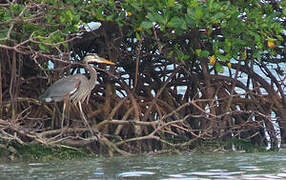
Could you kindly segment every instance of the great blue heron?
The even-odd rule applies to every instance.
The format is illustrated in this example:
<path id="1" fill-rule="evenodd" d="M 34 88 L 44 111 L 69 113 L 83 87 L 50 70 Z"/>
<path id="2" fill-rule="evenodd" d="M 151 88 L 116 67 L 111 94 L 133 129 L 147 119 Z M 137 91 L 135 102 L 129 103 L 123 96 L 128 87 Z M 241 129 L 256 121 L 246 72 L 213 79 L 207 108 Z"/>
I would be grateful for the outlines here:
<path id="1" fill-rule="evenodd" d="M 64 115 L 66 103 L 67 100 L 71 100 L 74 105 L 78 104 L 82 118 L 83 118 L 91 133 L 93 132 L 83 112 L 81 104 L 86 100 L 88 101 L 92 90 L 95 86 L 97 81 L 97 71 L 87 63 L 102 63 L 107 64 L 114 65 L 114 63 L 96 55 L 87 55 L 83 60 L 82 65 L 85 69 L 89 71 L 90 75 L 90 79 L 87 79 L 83 74 L 77 74 L 66 77 L 58 80 L 47 89 L 39 98 L 46 102 L 50 102 L 54 101 L 55 102 L 64 101 L 62 119 L 62 124 L 64 120 Z"/>

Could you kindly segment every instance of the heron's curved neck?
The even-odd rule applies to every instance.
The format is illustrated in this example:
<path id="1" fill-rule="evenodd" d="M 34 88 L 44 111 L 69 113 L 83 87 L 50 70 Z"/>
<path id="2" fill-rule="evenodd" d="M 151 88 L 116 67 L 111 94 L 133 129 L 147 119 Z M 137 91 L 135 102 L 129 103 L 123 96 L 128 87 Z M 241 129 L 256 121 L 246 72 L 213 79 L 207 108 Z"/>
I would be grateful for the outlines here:
<path id="1" fill-rule="evenodd" d="M 90 74 L 89 85 L 91 88 L 92 90 L 95 85 L 96 85 L 97 77 L 97 73 L 95 69 L 88 64 L 85 64 L 84 66 L 86 70 L 88 70 Z"/>

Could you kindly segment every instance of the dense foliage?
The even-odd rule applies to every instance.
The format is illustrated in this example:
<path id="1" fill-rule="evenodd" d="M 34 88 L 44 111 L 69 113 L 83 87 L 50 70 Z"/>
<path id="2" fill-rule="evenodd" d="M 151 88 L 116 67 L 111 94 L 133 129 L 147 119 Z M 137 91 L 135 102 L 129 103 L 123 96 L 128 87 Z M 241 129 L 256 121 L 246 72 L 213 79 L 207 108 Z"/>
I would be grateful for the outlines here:
<path id="1" fill-rule="evenodd" d="M 5 1 L 0 3 L 0 81 L 0 145 L 12 140 L 24 144 L 34 142 L 50 145 L 66 145 L 74 147 L 89 147 L 91 151 L 127 154 L 131 152 L 138 152 L 171 149 L 186 149 L 193 148 L 198 140 L 248 139 L 253 143 L 262 145 L 269 141 L 272 149 L 278 146 L 281 132 L 282 144 L 286 139 L 285 56 L 285 27 L 286 1 L 236 0 L 231 1 L 215 0 L 124 0 L 120 1 L 106 0 L 92 0 L 88 1 L 70 0 L 61 1 L 55 0 L 17 1 Z M 65 130 L 61 128 L 61 114 L 62 104 L 47 104 L 39 101 L 38 97 L 50 84 L 64 75 L 81 71 L 73 64 L 89 53 L 96 53 L 117 63 L 116 67 L 110 67 L 108 72 L 103 67 L 95 66 L 99 73 L 99 83 L 94 90 L 88 103 L 84 108 L 90 123 L 100 134 L 97 141 L 91 135 L 80 118 L 77 108 L 70 108 L 70 119 L 64 120 Z M 90 22 L 100 22 L 101 26 L 97 30 L 90 26 Z"/>

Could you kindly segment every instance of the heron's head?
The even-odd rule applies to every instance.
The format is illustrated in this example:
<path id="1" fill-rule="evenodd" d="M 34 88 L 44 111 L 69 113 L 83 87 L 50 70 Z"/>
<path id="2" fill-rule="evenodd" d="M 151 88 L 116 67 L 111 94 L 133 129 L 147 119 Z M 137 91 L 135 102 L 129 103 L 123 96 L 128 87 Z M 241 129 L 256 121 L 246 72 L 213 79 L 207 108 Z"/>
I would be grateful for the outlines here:
<path id="1" fill-rule="evenodd" d="M 100 57 L 97 55 L 89 55 L 85 56 L 85 57 L 83 61 L 85 63 L 101 63 L 113 65 L 116 64 L 112 62 Z"/>

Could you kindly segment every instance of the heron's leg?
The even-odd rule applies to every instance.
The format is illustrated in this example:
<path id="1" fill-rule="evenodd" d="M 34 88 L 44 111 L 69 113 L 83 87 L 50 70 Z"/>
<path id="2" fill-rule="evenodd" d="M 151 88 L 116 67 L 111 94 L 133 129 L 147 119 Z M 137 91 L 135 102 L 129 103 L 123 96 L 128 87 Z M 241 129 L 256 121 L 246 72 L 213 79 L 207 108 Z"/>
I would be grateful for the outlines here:
<path id="1" fill-rule="evenodd" d="M 53 129 L 58 128 L 59 128 L 60 124 L 60 120 L 62 119 L 58 118 L 58 113 L 61 113 L 62 112 L 59 108 L 56 102 L 54 102 L 53 110 L 52 121 L 51 125 Z"/>
<path id="2" fill-rule="evenodd" d="M 83 120 L 84 118 L 85 123 L 93 136 L 95 135 L 94 132 L 90 126 L 84 114 L 82 108 L 80 100 L 79 103 L 78 101 L 80 111 L 82 118 Z"/>
<path id="3" fill-rule="evenodd" d="M 69 97 L 67 94 L 64 98 L 63 107 L 62 117 L 61 126 L 61 131 L 60 135 L 62 135 L 64 132 L 64 128 L 65 116 L 65 112 L 67 108 L 68 110 L 67 105 L 68 107 Z"/>
<path id="4" fill-rule="evenodd" d="M 56 127 L 56 109 L 57 111 L 56 107 L 56 103 L 53 107 L 52 121 L 51 124 L 52 129 L 55 129 Z"/>
<path id="5" fill-rule="evenodd" d="M 57 103 L 58 102 L 54 102 L 55 112 L 57 112 L 57 116 L 55 115 L 56 116 L 54 117 L 58 117 L 58 113 L 61 114 L 62 112 L 62 111 L 59 107 Z M 61 124 L 61 119 L 63 118 L 55 118 L 55 123 L 54 122 L 55 127 L 54 125 L 55 128 L 59 128 Z"/>
<path id="6" fill-rule="evenodd" d="M 61 125 L 61 130 L 63 130 L 64 126 L 65 110 L 66 108 L 66 101 L 64 101 L 63 106 L 62 118 Z M 61 133 L 62 133 L 62 132 L 61 131 Z"/>
<path id="7" fill-rule="evenodd" d="M 71 107 L 70 100 L 68 99 L 66 103 L 66 107 L 65 112 L 66 110 L 66 116 L 65 114 L 66 118 L 66 120 L 65 118 L 66 122 L 66 126 L 69 127 L 71 123 L 70 115 Z"/>

